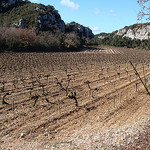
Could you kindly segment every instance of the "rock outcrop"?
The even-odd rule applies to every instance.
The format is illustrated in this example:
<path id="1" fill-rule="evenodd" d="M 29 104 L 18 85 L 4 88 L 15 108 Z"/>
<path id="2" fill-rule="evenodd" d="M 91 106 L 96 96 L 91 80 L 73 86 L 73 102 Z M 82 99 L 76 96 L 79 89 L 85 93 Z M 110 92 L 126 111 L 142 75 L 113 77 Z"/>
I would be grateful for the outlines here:
<path id="1" fill-rule="evenodd" d="M 26 24 L 24 20 L 22 19 L 20 19 L 18 23 L 14 23 L 13 26 L 19 28 L 25 29 L 26 28 Z"/>
<path id="2" fill-rule="evenodd" d="M 62 21 L 61 17 L 57 18 L 56 17 L 54 14 L 50 14 L 46 13 L 48 14 L 40 15 L 39 15 L 37 19 L 38 23 L 37 26 L 39 29 L 43 29 L 46 28 L 44 29 L 50 28 L 49 26 L 48 28 L 49 24 L 51 26 L 51 30 L 52 29 L 59 29 L 63 32 L 65 32 L 65 24 L 63 20 Z"/>
<path id="3" fill-rule="evenodd" d="M 68 32 L 75 32 L 82 38 L 92 38 L 94 37 L 94 33 L 93 35 L 92 30 L 77 23 L 73 22 L 66 24 L 65 23 L 61 18 L 60 14 L 58 12 L 54 7 L 50 5 L 46 6 L 45 5 L 32 3 L 28 1 L 18 0 L 7 0 L 3 1 L 3 0 L 0 3 L 0 7 L 2 11 L 0 15 L 0 22 L 4 22 L 2 21 L 6 19 L 4 18 L 7 17 L 12 19 L 8 19 L 7 22 L 9 25 L 16 26 L 14 27 L 25 29 L 23 28 L 33 27 L 38 29 L 41 31 L 50 31 L 54 32 L 56 30 L 60 30 L 60 31 L 65 33 Z M 2 14 L 4 13 L 5 15 Z"/>
<path id="4" fill-rule="evenodd" d="M 91 29 L 87 27 L 85 27 L 75 22 L 70 22 L 72 23 L 66 23 L 66 30 L 70 32 L 70 31 L 74 31 L 78 33 L 81 38 L 87 37 L 85 38 L 90 38 L 90 39 L 94 37 L 94 34 L 93 34 Z"/>
<path id="5" fill-rule="evenodd" d="M 114 35 L 118 35 L 123 37 L 127 37 L 133 39 L 138 39 L 142 40 L 149 39 L 150 37 L 150 25 L 148 24 L 137 25 L 139 24 L 135 25 L 123 28 L 123 29 L 118 30 L 118 32 Z"/>

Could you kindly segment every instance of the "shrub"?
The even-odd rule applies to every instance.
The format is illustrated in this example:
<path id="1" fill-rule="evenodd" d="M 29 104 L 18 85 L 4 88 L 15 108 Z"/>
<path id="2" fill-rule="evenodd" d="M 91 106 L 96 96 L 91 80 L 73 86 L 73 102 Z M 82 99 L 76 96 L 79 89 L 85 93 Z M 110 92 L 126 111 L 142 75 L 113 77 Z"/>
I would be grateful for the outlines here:
<path id="1" fill-rule="evenodd" d="M 43 33 L 37 36 L 36 41 L 36 45 L 37 45 L 42 48 L 48 49 L 52 50 L 60 48 L 59 47 L 60 42 L 59 41 L 56 37 L 55 34 L 48 32 L 43 32 Z"/>
<path id="2" fill-rule="evenodd" d="M 36 34 L 36 32 L 33 28 L 31 29 L 25 29 L 10 27 L 11 28 L 5 27 L 1 27 L 0 30 L 0 47 L 1 47 L 0 51 L 8 50 L 11 51 L 34 51 L 64 51 L 69 49 L 73 50 L 78 49 L 81 45 L 81 40 L 79 36 L 75 33 L 74 32 L 65 34 L 59 31 L 52 32 L 48 31 L 43 32 Z"/>
<path id="3" fill-rule="evenodd" d="M 18 34 L 16 28 L 4 28 L 6 27 L 0 29 L 1 41 L 2 42 L 0 42 L 2 46 L 4 49 L 11 50 L 16 48 L 18 44 Z"/>
<path id="4" fill-rule="evenodd" d="M 65 47 L 69 49 L 76 49 L 80 47 L 80 45 L 81 45 L 79 36 L 73 32 L 69 33 L 66 34 L 65 43 Z"/>
<path id="5" fill-rule="evenodd" d="M 34 29 L 24 29 L 18 28 L 20 29 L 17 29 L 18 36 L 18 40 L 21 45 L 24 45 L 22 46 L 26 49 L 34 46 L 36 38 L 36 33 Z"/>

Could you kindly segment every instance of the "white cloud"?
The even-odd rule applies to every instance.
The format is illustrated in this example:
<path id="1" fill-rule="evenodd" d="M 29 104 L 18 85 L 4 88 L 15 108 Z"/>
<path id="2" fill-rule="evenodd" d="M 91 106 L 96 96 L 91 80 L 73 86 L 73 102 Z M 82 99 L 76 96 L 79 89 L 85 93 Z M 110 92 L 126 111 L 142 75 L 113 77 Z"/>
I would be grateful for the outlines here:
<path id="1" fill-rule="evenodd" d="M 95 34 L 100 32 L 100 28 L 98 27 L 90 27 L 90 28 L 93 32 Z"/>
<path id="2" fill-rule="evenodd" d="M 74 3 L 73 1 L 67 0 L 61 0 L 60 4 L 61 2 L 61 4 L 71 8 L 75 10 L 79 9 L 79 5 Z"/>

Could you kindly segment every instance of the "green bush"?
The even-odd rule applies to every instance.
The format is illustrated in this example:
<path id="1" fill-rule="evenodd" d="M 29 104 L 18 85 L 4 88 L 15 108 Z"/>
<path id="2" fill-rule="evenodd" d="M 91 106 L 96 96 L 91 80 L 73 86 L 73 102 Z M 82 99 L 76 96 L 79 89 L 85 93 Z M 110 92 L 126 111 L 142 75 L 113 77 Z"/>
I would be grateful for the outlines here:
<path id="1" fill-rule="evenodd" d="M 119 35 L 115 36 L 112 34 L 108 35 L 105 35 L 107 36 L 102 39 L 99 39 L 97 36 L 91 40 L 88 41 L 89 46 L 90 45 L 94 44 L 92 45 L 105 45 L 112 46 L 121 47 L 134 48 L 149 49 L 150 51 L 150 40 L 146 40 L 132 39 L 127 37 L 117 36 Z"/>

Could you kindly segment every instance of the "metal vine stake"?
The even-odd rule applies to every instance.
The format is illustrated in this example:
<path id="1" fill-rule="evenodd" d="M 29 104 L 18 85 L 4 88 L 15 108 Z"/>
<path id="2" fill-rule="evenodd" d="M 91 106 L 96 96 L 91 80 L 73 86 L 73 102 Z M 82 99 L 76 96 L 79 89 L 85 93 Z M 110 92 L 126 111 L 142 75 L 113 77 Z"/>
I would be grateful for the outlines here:
<path id="1" fill-rule="evenodd" d="M 135 71 L 141 82 L 145 88 L 149 96 L 150 94 L 150 93 L 146 85 L 145 83 L 144 85 L 144 83 L 138 72 L 135 67 L 130 60 L 131 67 L 132 66 Z"/>

